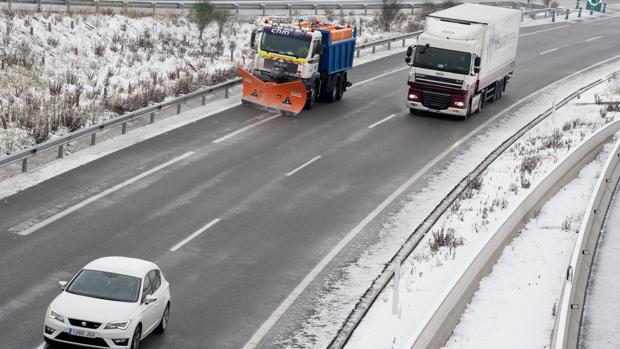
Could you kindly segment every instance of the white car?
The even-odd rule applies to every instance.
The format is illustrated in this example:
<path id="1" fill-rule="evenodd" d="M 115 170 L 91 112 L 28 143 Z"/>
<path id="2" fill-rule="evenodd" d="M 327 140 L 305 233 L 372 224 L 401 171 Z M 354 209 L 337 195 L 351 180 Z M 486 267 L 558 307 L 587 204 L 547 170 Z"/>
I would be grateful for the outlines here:
<path id="1" fill-rule="evenodd" d="M 164 332 L 168 325 L 170 306 L 170 295 L 169 284 L 158 267 L 153 263 L 139 259 L 123 257 L 105 257 L 90 262 L 68 282 L 59 280 L 62 291 L 51 303 L 45 315 L 44 328 L 44 340 L 49 343 L 67 343 L 96 348 L 138 348 L 141 340 L 152 332 Z"/>

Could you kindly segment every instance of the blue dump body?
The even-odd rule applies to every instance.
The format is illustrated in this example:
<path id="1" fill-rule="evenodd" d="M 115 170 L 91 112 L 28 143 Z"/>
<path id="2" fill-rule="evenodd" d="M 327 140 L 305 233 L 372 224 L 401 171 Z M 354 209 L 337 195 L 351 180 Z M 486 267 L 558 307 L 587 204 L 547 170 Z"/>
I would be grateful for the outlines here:
<path id="1" fill-rule="evenodd" d="M 330 31 L 318 29 L 318 30 L 322 35 L 322 45 L 323 51 L 320 58 L 318 70 L 323 73 L 324 72 L 329 75 L 351 69 L 353 65 L 353 61 L 355 53 L 356 37 L 356 29 L 353 30 L 353 35 L 351 38 L 332 42 L 331 39 Z"/>

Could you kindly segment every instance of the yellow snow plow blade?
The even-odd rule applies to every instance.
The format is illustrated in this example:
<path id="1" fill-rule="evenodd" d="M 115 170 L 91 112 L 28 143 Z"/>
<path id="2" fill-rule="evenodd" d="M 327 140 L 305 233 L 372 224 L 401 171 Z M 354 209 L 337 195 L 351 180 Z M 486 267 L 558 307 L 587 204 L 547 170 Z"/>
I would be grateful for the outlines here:
<path id="1" fill-rule="evenodd" d="M 301 112 L 305 105 L 307 97 L 307 91 L 304 84 L 300 81 L 279 84 L 270 82 L 264 82 L 239 66 L 239 73 L 242 79 L 243 89 L 242 101 L 256 105 L 260 108 L 280 112 L 286 115 L 294 116 Z"/>

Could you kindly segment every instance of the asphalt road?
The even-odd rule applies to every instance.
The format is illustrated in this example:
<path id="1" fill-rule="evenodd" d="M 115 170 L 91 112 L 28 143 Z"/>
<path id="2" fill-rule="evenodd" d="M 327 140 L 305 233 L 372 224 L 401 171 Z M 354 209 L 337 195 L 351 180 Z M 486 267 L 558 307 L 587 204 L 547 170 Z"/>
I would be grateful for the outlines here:
<path id="1" fill-rule="evenodd" d="M 46 307 L 58 291 L 56 280 L 67 279 L 88 261 L 101 256 L 123 255 L 149 259 L 159 264 L 172 285 L 171 325 L 164 336 L 152 336 L 143 343 L 144 348 L 240 348 L 333 246 L 414 173 L 463 136 L 506 107 L 529 94 L 573 72 L 620 53 L 620 16 L 595 22 L 551 25 L 523 29 L 520 41 L 516 74 L 503 98 L 465 122 L 439 118 L 410 116 L 404 105 L 406 69 L 352 88 L 338 104 L 320 104 L 296 118 L 277 117 L 237 134 L 232 133 L 274 115 L 239 106 L 123 150 L 76 169 L 1 201 L 0 207 L 0 348 L 34 348 L 42 343 L 42 321 Z M 126 186 L 24 236 L 17 234 L 73 205 L 190 151 L 191 155 Z M 405 66 L 401 54 L 356 67 L 349 75 L 355 83 Z M 171 248 L 218 217 L 220 221 L 178 249 Z M 291 329 L 291 324 L 277 323 L 275 330 Z M 395 113 L 394 117 L 372 128 L 368 127 Z M 276 346 L 267 339 L 260 347 L 269 348 Z M 390 212 L 381 213 L 379 220 Z"/>

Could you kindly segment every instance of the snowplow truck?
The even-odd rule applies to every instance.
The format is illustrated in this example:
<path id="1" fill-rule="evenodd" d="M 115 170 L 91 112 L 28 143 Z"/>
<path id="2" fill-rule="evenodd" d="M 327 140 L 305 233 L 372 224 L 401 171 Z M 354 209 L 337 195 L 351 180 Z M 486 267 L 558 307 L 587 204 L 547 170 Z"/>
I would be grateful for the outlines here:
<path id="1" fill-rule="evenodd" d="M 350 26 L 339 26 L 320 23 L 317 19 L 312 22 L 299 20 L 295 22 L 266 19 L 252 34 L 250 45 L 257 52 L 250 72 L 239 66 L 239 72 L 242 79 L 243 89 L 242 103 L 254 105 L 261 109 L 280 112 L 286 115 L 295 116 L 304 109 L 312 109 L 316 101 L 320 99 L 329 102 L 339 101 L 347 88 L 351 86 L 346 72 L 352 68 L 357 34 L 355 29 Z"/>

